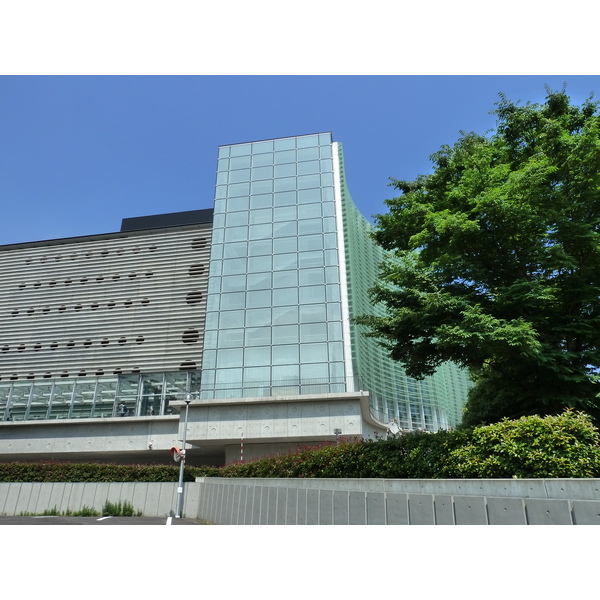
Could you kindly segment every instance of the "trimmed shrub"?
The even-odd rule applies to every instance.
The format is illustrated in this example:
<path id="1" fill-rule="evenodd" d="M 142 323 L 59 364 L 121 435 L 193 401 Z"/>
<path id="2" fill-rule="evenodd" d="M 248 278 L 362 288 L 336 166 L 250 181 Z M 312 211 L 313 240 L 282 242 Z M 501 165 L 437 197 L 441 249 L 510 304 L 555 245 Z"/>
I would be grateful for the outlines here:
<path id="1" fill-rule="evenodd" d="M 298 449 L 290 453 L 230 464 L 223 467 L 185 467 L 184 481 L 193 481 L 197 477 L 313 478 L 388 478 L 392 479 L 481 478 L 503 478 L 518 477 L 545 478 L 600 477 L 600 436 L 587 414 L 569 411 L 557 416 L 527 416 L 514 421 L 506 419 L 496 424 L 474 428 L 432 433 L 413 432 L 398 438 L 350 441 Z M 103 482 L 107 481 L 176 482 L 179 476 L 179 466 L 162 466 L 47 463 L 0 463 L 0 482 L 66 481 L 75 482 L 88 481 Z"/>
<path id="2" fill-rule="evenodd" d="M 442 476 L 469 478 L 584 478 L 600 476 L 600 437 L 589 416 L 583 413 L 569 410 L 559 415 L 542 417 L 537 415 L 524 417 L 512 421 L 505 419 L 498 423 L 473 429 L 470 442 L 451 451 L 441 471 Z"/>
<path id="3" fill-rule="evenodd" d="M 172 465 L 123 465 L 92 463 L 62 463 L 58 462 L 16 463 L 0 463 L 0 482 L 178 482 L 180 466 Z M 184 471 L 184 481 L 194 481 L 196 477 L 207 476 L 215 476 L 219 469 L 215 467 L 186 467 Z"/>

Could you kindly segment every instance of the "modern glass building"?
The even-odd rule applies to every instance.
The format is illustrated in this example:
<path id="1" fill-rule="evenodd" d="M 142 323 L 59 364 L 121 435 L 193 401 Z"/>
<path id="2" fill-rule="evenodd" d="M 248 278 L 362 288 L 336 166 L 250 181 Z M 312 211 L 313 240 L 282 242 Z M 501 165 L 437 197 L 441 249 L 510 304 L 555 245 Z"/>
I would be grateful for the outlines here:
<path id="1" fill-rule="evenodd" d="M 363 336 L 353 317 L 379 310 L 370 305 L 368 295 L 384 255 L 369 235 L 373 226 L 359 213 L 348 192 L 341 145 L 326 133 L 220 146 L 218 153 L 214 208 L 124 220 L 118 233 L 0 246 L 0 306 L 3 316 L 0 332 L 0 416 L 5 424 L 34 421 L 119 418 L 119 404 L 126 404 L 126 415 L 140 419 L 175 419 L 183 392 L 193 392 L 197 406 L 243 406 L 242 402 L 276 404 L 292 398 L 329 399 L 355 393 L 368 393 L 370 421 L 384 426 L 394 419 L 401 428 L 435 430 L 458 424 L 469 384 L 466 373 L 447 363 L 426 381 L 411 380 L 374 339 Z M 197 412 L 197 419 L 219 419 L 214 411 L 208 417 Z"/>
<path id="2" fill-rule="evenodd" d="M 351 318 L 374 311 L 367 298 L 384 253 L 370 238 L 371 224 L 359 213 L 347 190 L 341 144 L 333 142 L 330 133 L 309 135 L 219 147 L 201 390 L 201 398 L 212 398 L 348 392 L 362 389 L 370 391 L 373 413 L 383 422 L 396 419 L 402 428 L 435 430 L 458 424 L 468 385 L 467 375 L 449 364 L 424 382 L 410 379 L 373 339 L 364 337 Z"/>

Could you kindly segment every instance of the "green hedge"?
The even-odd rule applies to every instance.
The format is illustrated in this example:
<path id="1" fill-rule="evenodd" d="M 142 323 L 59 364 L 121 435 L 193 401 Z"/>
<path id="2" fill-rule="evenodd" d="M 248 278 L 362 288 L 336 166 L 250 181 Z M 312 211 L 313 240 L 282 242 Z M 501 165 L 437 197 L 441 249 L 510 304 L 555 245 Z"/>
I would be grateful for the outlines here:
<path id="1" fill-rule="evenodd" d="M 535 415 L 512 421 L 505 419 L 498 423 L 473 429 L 468 443 L 451 451 L 445 461 L 442 473 L 452 477 L 479 478 L 583 478 L 600 476 L 600 437 L 589 416 L 582 413 L 568 411 L 560 415 L 543 417 Z"/>
<path id="2" fill-rule="evenodd" d="M 175 465 L 123 465 L 88 463 L 75 463 L 42 462 L 38 463 L 0 463 L 0 482 L 178 482 L 180 468 Z M 194 481 L 195 477 L 215 475 L 219 469 L 212 467 L 186 467 L 184 474 L 184 481 Z"/>
<path id="3" fill-rule="evenodd" d="M 298 451 L 285 455 L 259 459 L 248 463 L 228 465 L 220 470 L 221 477 L 328 477 L 373 478 L 553 478 L 600 477 L 600 437 L 589 416 L 581 412 L 567 411 L 561 415 L 542 417 L 535 415 L 511 421 L 506 419 L 496 424 L 469 429 L 432 433 L 414 432 L 396 439 L 360 442 Z"/>
<path id="4" fill-rule="evenodd" d="M 600 477 L 600 436 L 589 416 L 578 412 L 568 411 L 560 415 L 544 417 L 531 416 L 512 421 L 506 419 L 496 424 L 469 429 L 433 433 L 413 432 L 396 439 L 349 442 L 299 449 L 293 452 L 220 467 L 185 467 L 185 481 L 192 481 L 197 477 L 328 478 L 510 478 L 514 477 L 547 478 Z M 70 481 L 81 482 L 139 481 L 144 482 L 178 481 L 179 467 L 175 465 L 163 466 L 44 463 L 0 463 L 0 482 Z"/>

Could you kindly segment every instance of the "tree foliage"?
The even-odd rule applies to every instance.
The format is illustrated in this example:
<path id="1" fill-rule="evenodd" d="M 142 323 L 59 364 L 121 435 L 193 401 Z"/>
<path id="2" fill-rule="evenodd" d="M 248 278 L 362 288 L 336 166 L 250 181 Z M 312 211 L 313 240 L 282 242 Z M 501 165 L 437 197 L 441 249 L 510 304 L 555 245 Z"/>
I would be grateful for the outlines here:
<path id="1" fill-rule="evenodd" d="M 391 180 L 399 196 L 386 202 L 390 212 L 377 216 L 375 240 L 391 253 L 372 292 L 372 300 L 383 305 L 386 317 L 366 316 L 357 319 L 389 349 L 390 355 L 404 365 L 409 375 L 419 378 L 433 373 L 442 362 L 451 361 L 469 369 L 475 383 L 469 395 L 465 424 L 487 423 L 539 412 L 552 415 L 567 406 L 596 411 L 597 374 L 600 363 L 600 123 L 598 104 L 590 99 L 580 106 L 573 106 L 564 89 L 560 92 L 548 91 L 545 103 L 520 106 L 501 95 L 495 111 L 498 126 L 490 136 L 464 132 L 454 146 L 445 146 L 432 156 L 434 173 L 410 181 Z"/>

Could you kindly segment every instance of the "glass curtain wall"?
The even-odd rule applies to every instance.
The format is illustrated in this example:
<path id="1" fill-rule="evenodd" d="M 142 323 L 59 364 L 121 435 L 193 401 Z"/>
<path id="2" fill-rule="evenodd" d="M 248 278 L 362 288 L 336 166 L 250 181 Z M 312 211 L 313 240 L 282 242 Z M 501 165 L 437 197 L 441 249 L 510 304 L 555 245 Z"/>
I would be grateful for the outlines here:
<path id="1" fill-rule="evenodd" d="M 202 375 L 201 398 L 219 398 L 339 392 L 347 390 L 342 337 L 342 320 L 331 135 L 327 133 L 219 147 Z"/>
<path id="2" fill-rule="evenodd" d="M 372 412 L 378 420 L 385 423 L 394 420 L 404 429 L 424 429 L 429 431 L 456 426 L 460 421 L 470 382 L 467 373 L 451 363 L 443 364 L 433 376 L 418 380 L 407 376 L 400 364 L 390 358 L 386 350 L 378 344 L 376 340 L 365 336 L 366 329 L 354 323 L 351 318 L 367 314 L 382 315 L 382 307 L 371 306 L 368 291 L 375 283 L 380 265 L 385 257 L 384 250 L 371 239 L 373 225 L 359 212 L 350 196 L 346 182 L 341 144 L 335 144 L 340 167 L 340 178 L 346 259 L 353 362 L 357 388 L 369 390 Z"/>
<path id="3" fill-rule="evenodd" d="M 124 375 L 116 377 L 65 379 L 36 382 L 32 381 L 26 382 L 0 383 L 0 419 L 6 421 L 85 418 L 105 418 L 119 415 L 118 405 L 122 402 L 125 406 L 124 415 L 129 416 L 151 416 L 179 413 L 170 406 L 170 402 L 181 400 L 181 395 L 187 391 L 198 392 L 200 385 L 200 373 L 196 371 Z"/>

